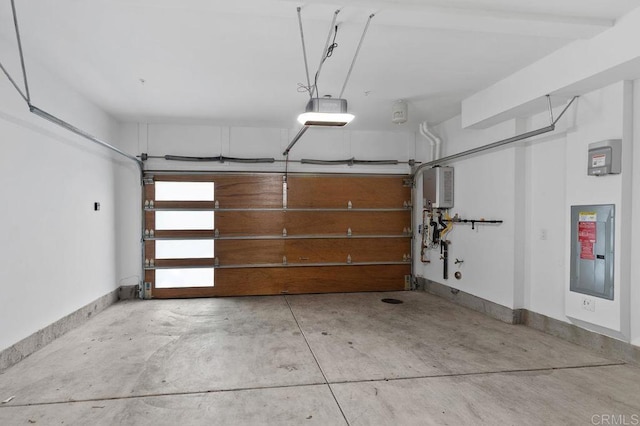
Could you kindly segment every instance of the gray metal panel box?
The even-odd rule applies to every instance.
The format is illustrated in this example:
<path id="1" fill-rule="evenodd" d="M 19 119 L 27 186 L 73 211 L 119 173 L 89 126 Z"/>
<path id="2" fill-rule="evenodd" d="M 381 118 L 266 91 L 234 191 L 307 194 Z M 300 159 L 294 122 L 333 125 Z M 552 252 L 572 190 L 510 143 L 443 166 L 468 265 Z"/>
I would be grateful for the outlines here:
<path id="1" fill-rule="evenodd" d="M 610 174 L 617 174 L 621 173 L 621 155 L 622 141 L 619 139 L 612 139 L 590 144 L 588 154 L 588 175 L 599 176 Z"/>
<path id="2" fill-rule="evenodd" d="M 593 205 L 571 206 L 571 265 L 570 290 L 575 292 L 611 300 L 614 298 L 614 257 L 615 205 Z"/>
<path id="3" fill-rule="evenodd" d="M 430 208 L 452 208 L 454 205 L 454 169 L 451 167 L 436 167 L 425 170 L 423 174 L 423 194 L 425 207 Z"/>

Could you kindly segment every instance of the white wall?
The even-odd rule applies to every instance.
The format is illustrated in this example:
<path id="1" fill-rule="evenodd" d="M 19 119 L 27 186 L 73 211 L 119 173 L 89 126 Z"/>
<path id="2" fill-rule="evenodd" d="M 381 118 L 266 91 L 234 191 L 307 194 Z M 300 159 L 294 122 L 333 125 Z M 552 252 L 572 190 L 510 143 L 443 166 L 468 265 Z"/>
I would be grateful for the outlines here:
<path id="1" fill-rule="evenodd" d="M 416 262 L 415 274 L 433 281 L 441 282 L 458 289 L 512 308 L 516 307 L 514 280 L 518 269 L 516 262 L 516 231 L 520 225 L 521 218 L 515 215 L 516 197 L 520 191 L 516 177 L 516 161 L 519 155 L 517 146 L 499 150 L 489 155 L 478 155 L 447 164 L 454 167 L 455 176 L 454 207 L 451 211 L 452 217 L 456 212 L 463 219 L 489 219 L 504 220 L 502 225 L 478 225 L 472 230 L 470 224 L 456 224 L 447 239 L 451 241 L 449 248 L 449 280 L 442 279 L 443 262 L 439 260 L 440 250 L 431 250 L 431 263 Z M 482 131 L 461 129 L 459 116 L 436 127 L 435 131 L 444 142 L 442 150 L 442 157 L 512 136 L 516 133 L 516 121 L 512 120 Z M 457 281 L 452 275 L 459 269 L 463 278 Z M 417 257 L 420 252 L 420 241 L 415 241 Z M 456 258 L 465 261 L 459 266 L 454 265 Z"/>
<path id="2" fill-rule="evenodd" d="M 631 264 L 630 265 L 630 287 L 629 292 L 630 308 L 630 335 L 631 343 L 640 347 L 640 308 L 640 262 L 637 261 L 640 259 L 640 226 L 634 221 L 632 221 L 632 226 L 629 236 L 632 242 L 630 253 Z M 631 216 L 637 220 L 640 210 L 640 197 L 638 194 L 640 191 L 640 80 L 634 81 L 633 96 L 634 103 L 632 112 L 633 132 L 631 136 L 632 142 L 632 152 L 630 156 L 633 164 L 631 190 L 634 195 L 631 201 Z"/>
<path id="3" fill-rule="evenodd" d="M 154 156 L 174 155 L 195 156 L 220 156 L 247 158 L 265 157 L 279 160 L 271 164 L 253 164 L 206 162 L 201 163 L 168 161 L 161 159 L 149 159 L 144 166 L 148 170 L 185 170 L 285 172 L 283 152 L 297 133 L 298 128 L 287 129 L 258 127 L 230 127 L 208 124 L 129 123 L 123 126 L 122 136 L 123 146 L 128 152 L 145 153 Z M 289 172 L 379 173 L 406 174 L 410 172 L 409 166 L 405 164 L 386 166 L 318 166 L 295 163 L 301 159 L 343 160 L 354 157 L 359 160 L 397 160 L 405 162 L 416 157 L 416 137 L 414 131 L 380 132 L 356 131 L 340 128 L 310 128 L 290 151 Z"/>
<path id="4" fill-rule="evenodd" d="M 456 184 L 454 213 L 467 216 L 504 219 L 505 223 L 496 227 L 480 227 L 475 231 L 464 225 L 457 225 L 451 235 L 451 259 L 465 259 L 462 266 L 463 280 L 457 281 L 451 276 L 446 282 L 441 278 L 442 264 L 435 252 L 430 265 L 419 265 L 416 272 L 432 280 L 443 283 L 505 306 L 516 308 L 520 307 L 636 344 L 640 343 L 640 315 L 636 312 L 640 298 L 640 269 L 634 259 L 640 251 L 640 232 L 632 219 L 640 210 L 640 195 L 637 190 L 640 185 L 640 156 L 633 146 L 638 140 L 640 117 L 633 104 L 640 102 L 639 83 L 619 82 L 580 97 L 558 124 L 557 131 L 508 147 L 454 162 Z M 589 312 L 581 308 L 581 295 L 569 291 L 570 227 L 570 206 L 579 204 L 616 204 L 615 297 L 613 302 L 597 299 L 595 312 Z M 436 127 L 435 131 L 444 138 L 447 148 L 445 155 L 549 125 L 548 112 L 519 120 L 512 120 L 487 129 L 479 130 L 462 129 L 459 116 Z M 623 139 L 623 174 L 596 178 L 586 174 L 588 144 L 606 139 Z M 555 108 L 556 117 L 561 108 Z"/>
<path id="5" fill-rule="evenodd" d="M 628 318 L 621 318 L 629 303 L 628 292 L 629 281 L 626 271 L 629 266 L 629 258 L 623 263 L 628 251 L 624 250 L 629 229 L 625 227 L 623 219 L 628 213 L 627 199 L 623 199 L 623 184 L 630 176 L 631 171 L 627 166 L 622 174 L 599 177 L 588 176 L 586 172 L 588 156 L 588 144 L 608 139 L 623 139 L 625 113 L 624 108 L 625 85 L 621 82 L 581 97 L 578 103 L 576 128 L 566 134 L 566 181 L 565 222 L 569 223 L 571 205 L 615 204 L 615 225 L 614 301 L 588 297 L 595 301 L 595 312 L 586 311 L 582 306 L 583 294 L 565 291 L 565 314 L 576 321 L 584 321 L 587 328 L 591 325 L 613 331 L 612 335 L 628 338 Z M 565 248 L 565 276 L 569 276 L 570 266 L 570 245 Z M 623 152 L 629 153 L 629 141 L 623 140 Z M 565 227 L 565 241 L 570 241 L 570 227 Z"/>
<path id="6" fill-rule="evenodd" d="M 105 149 L 90 146 L 82 140 L 30 113 L 25 103 L 3 75 L 0 79 L 0 133 L 2 141 L 0 160 L 1 203 L 0 212 L 0 291 L 0 351 L 116 288 L 115 264 L 116 234 L 114 216 L 115 209 L 114 162 Z M 116 123 L 99 109 L 85 100 L 55 77 L 43 71 L 35 61 L 30 61 L 29 73 L 34 104 L 102 138 L 113 139 L 117 129 Z M 14 46 L 0 39 L 0 56 L 17 80 L 21 76 Z M 94 202 L 101 202 L 101 211 L 94 211 Z"/>

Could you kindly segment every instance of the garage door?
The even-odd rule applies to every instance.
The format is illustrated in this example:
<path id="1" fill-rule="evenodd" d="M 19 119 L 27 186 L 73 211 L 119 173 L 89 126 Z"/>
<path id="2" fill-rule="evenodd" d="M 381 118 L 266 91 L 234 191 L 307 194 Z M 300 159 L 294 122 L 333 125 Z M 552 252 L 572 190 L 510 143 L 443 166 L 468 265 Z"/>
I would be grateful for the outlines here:
<path id="1" fill-rule="evenodd" d="M 257 295 L 403 290 L 408 285 L 411 259 L 411 192 L 406 183 L 407 176 L 387 175 L 290 175 L 266 174 L 242 174 L 180 175 L 158 174 L 146 176 L 144 198 L 145 280 L 155 298 Z"/>

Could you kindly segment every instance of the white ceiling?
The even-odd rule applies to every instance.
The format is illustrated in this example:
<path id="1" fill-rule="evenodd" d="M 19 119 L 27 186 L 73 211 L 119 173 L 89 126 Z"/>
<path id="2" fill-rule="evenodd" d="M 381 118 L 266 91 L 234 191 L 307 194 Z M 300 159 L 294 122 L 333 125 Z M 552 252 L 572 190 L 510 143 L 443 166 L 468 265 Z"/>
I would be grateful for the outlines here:
<path id="1" fill-rule="evenodd" d="M 241 125 L 295 127 L 295 117 L 303 110 L 309 95 L 298 91 L 298 84 L 306 82 L 296 8 L 301 5 L 311 75 L 317 67 L 334 10 L 342 8 L 338 18 L 337 48 L 326 62 L 318 83 L 320 94 L 338 96 L 368 15 L 375 13 L 344 96 L 356 118 L 351 127 L 361 129 L 415 129 L 422 120 L 435 124 L 460 113 L 460 100 L 578 38 L 588 38 L 611 27 L 616 20 L 640 4 L 640 0 L 459 0 L 415 0 L 357 1 L 314 0 L 304 1 L 272 0 L 224 1 L 203 0 L 31 0 L 16 2 L 28 68 L 45 65 L 115 117 L 125 121 L 202 121 Z M 398 99 L 408 100 L 410 121 L 401 127 L 391 124 L 391 104 Z M 0 36 L 14 44 L 9 0 L 3 0 L 0 9 Z"/>

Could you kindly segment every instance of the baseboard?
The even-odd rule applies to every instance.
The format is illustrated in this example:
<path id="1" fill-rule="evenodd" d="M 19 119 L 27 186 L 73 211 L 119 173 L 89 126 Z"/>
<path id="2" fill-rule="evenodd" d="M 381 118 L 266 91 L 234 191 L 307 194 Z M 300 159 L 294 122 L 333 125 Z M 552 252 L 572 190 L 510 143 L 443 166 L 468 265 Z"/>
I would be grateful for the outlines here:
<path id="1" fill-rule="evenodd" d="M 118 290 L 118 299 L 121 300 L 127 300 L 138 299 L 139 297 L 139 286 L 137 285 L 131 285 L 127 286 L 121 286 Z"/>
<path id="2" fill-rule="evenodd" d="M 607 357 L 618 359 L 626 362 L 630 362 L 640 364 L 640 347 L 632 345 L 630 343 L 584 329 L 573 324 L 568 323 L 537 313 L 523 309 L 522 324 L 535 329 L 558 337 L 570 342 L 596 351 Z"/>
<path id="3" fill-rule="evenodd" d="M 120 288 L 119 288 L 101 297 L 70 314 L 18 342 L 5 350 L 0 351 L 0 372 L 19 362 L 64 334 L 89 320 L 90 318 L 118 301 L 119 299 Z"/>
<path id="4" fill-rule="evenodd" d="M 498 304 L 478 297 L 473 295 L 433 281 L 423 278 L 417 278 L 419 288 L 429 293 L 443 298 L 457 304 L 482 313 L 495 319 L 511 324 L 521 324 L 521 318 L 522 310 L 518 309 L 514 310 Z"/>
<path id="5" fill-rule="evenodd" d="M 557 337 L 578 345 L 595 351 L 606 357 L 617 359 L 622 361 L 640 364 L 640 347 L 632 345 L 626 342 L 581 328 L 573 324 L 565 322 L 525 309 L 512 309 L 478 297 L 451 287 L 422 278 L 418 278 L 418 288 L 432 294 L 443 298 L 451 302 L 482 313 L 488 316 L 510 324 L 520 324 Z"/>

